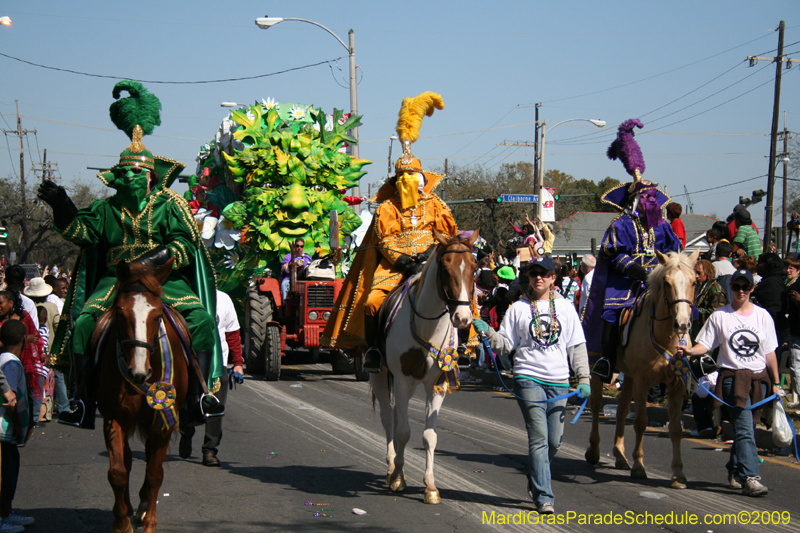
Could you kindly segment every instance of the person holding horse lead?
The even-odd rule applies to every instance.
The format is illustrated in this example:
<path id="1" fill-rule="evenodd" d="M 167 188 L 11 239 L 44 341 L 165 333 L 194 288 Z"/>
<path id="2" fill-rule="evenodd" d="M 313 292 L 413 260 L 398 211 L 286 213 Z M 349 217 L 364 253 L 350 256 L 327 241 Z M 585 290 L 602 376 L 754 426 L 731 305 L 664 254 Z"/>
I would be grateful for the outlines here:
<path id="1" fill-rule="evenodd" d="M 694 346 L 678 346 L 676 356 L 698 357 L 719 347 L 717 363 L 719 370 L 715 392 L 716 396 L 725 402 L 734 431 L 734 443 L 730 449 L 730 459 L 726 465 L 728 472 L 728 487 L 742 490 L 743 494 L 749 496 L 767 495 L 769 489 L 760 482 L 758 455 L 755 438 L 754 420 L 760 420 L 760 409 L 754 413 L 749 407 L 764 399 L 768 390 L 776 395 L 780 390 L 780 379 L 775 351 L 778 345 L 774 323 L 768 311 L 750 302 L 750 296 L 755 285 L 752 272 L 741 268 L 731 276 L 731 287 L 734 297 L 731 303 L 713 312 L 699 333 Z"/>
<path id="2" fill-rule="evenodd" d="M 601 354 L 591 371 L 605 383 L 610 383 L 614 373 L 620 341 L 620 317 L 624 309 L 632 307 L 647 281 L 647 276 L 658 264 L 656 250 L 663 253 L 679 251 L 681 243 L 671 227 L 662 217 L 662 206 L 670 200 L 654 183 L 641 178 L 646 168 L 640 148 L 634 137 L 634 128 L 644 127 L 639 119 L 631 119 L 619 125 L 617 137 L 606 152 L 610 159 L 620 159 L 633 181 L 613 188 L 602 196 L 602 201 L 619 209 L 620 214 L 614 218 L 604 236 L 584 317 L 584 328 L 587 334 L 587 346 L 590 351 Z"/>
<path id="3" fill-rule="evenodd" d="M 398 286 L 404 278 L 419 273 L 435 246 L 434 230 L 449 238 L 458 235 L 457 225 L 448 207 L 433 191 L 444 176 L 424 171 L 419 160 L 412 155 L 410 145 L 418 139 L 420 126 L 425 115 L 431 116 L 435 109 L 444 109 L 442 96 L 432 92 L 425 92 L 416 97 L 404 99 L 399 113 L 397 133 L 403 147 L 403 153 L 396 163 L 396 174 L 380 188 L 373 201 L 380 203 L 353 263 L 322 335 L 322 343 L 331 348 L 367 348 L 363 369 L 372 372 L 379 372 L 381 367 L 379 311 L 388 293 Z"/>
<path id="4" fill-rule="evenodd" d="M 539 257 L 531 261 L 528 270 L 530 290 L 509 308 L 497 333 L 482 320 L 476 319 L 473 324 L 479 333 L 486 333 L 493 351 L 498 358 L 514 351 L 514 387 L 527 429 L 529 452 L 528 492 L 539 514 L 554 514 L 550 464 L 561 445 L 567 399 L 551 400 L 569 392 L 570 367 L 579 381 L 578 392 L 580 397 L 588 397 L 590 393 L 588 356 L 583 332 L 577 312 L 572 304 L 554 289 L 555 265 L 549 257 Z"/>
<path id="5" fill-rule="evenodd" d="M 110 112 L 112 121 L 130 137 L 131 143 L 120 155 L 119 163 L 109 170 L 98 175 L 102 182 L 117 191 L 111 198 L 95 200 L 89 207 L 78 210 L 63 188 L 46 179 L 39 189 L 39 198 L 52 206 L 55 229 L 82 249 L 76 270 L 64 309 L 74 321 L 74 331 L 69 332 L 70 320 L 61 320 L 53 345 L 50 363 L 57 364 L 58 358 L 67 356 L 67 345 L 71 338 L 77 377 L 77 409 L 59 415 L 59 422 L 90 428 L 94 428 L 96 364 L 89 356 L 92 332 L 98 317 L 110 309 L 116 296 L 116 265 L 122 261 L 147 265 L 157 269 L 172 257 L 175 261 L 173 270 L 163 285 L 163 301 L 180 312 L 188 324 L 197 361 L 212 393 L 201 400 L 200 379 L 191 377 L 187 403 L 190 408 L 181 424 L 204 423 L 204 415 L 221 415 L 224 409 L 212 394 L 222 372 L 220 343 L 213 314 L 215 307 L 215 280 L 208 256 L 185 200 L 168 188 L 185 166 L 176 161 L 153 155 L 142 143 L 142 135 L 151 133 L 160 122 L 161 102 L 138 82 L 123 81 L 115 84 Z M 122 91 L 127 91 L 129 96 L 119 100 Z"/>

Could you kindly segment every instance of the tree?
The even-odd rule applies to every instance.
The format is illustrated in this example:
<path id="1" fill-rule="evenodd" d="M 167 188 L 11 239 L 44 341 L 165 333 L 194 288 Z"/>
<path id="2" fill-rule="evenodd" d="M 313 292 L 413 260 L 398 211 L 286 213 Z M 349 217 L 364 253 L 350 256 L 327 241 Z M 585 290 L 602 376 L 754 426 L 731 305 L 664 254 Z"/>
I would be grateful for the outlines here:
<path id="1" fill-rule="evenodd" d="M 526 162 L 518 162 L 513 164 L 503 164 L 496 172 L 484 167 L 464 167 L 454 166 L 449 169 L 448 178 L 438 189 L 447 201 L 470 199 L 496 198 L 503 194 L 532 194 L 534 181 L 533 164 Z M 501 240 L 505 241 L 515 234 L 508 223 L 510 218 L 518 228 L 524 223 L 526 213 L 532 216 L 535 212 L 535 204 L 513 203 L 482 203 L 452 205 L 451 209 L 460 229 L 481 228 L 481 236 L 494 246 Z M 559 195 L 576 194 L 590 194 L 594 196 L 565 197 L 556 202 L 556 218 L 561 221 L 579 211 L 614 212 L 614 208 L 600 201 L 599 196 L 618 184 L 618 180 L 608 177 L 598 183 L 585 179 L 576 180 L 573 176 L 554 169 L 546 172 L 544 178 L 544 186 L 556 188 Z"/>
<path id="2" fill-rule="evenodd" d="M 5 254 L 8 259 L 13 251 L 16 255 L 16 263 L 24 264 L 34 262 L 42 264 L 57 264 L 71 268 L 77 254 L 78 248 L 67 241 L 53 229 L 52 213 L 49 207 L 39 201 L 36 196 L 37 181 L 26 189 L 27 207 L 27 219 L 29 235 L 29 241 L 24 243 L 21 228 L 22 213 L 23 214 L 19 182 L 14 176 L 9 176 L 0 180 L 0 196 L 5 200 L 0 207 L 0 219 L 4 222 L 9 234 Z M 76 182 L 67 188 L 68 194 L 78 208 L 87 207 L 94 199 L 107 196 L 107 189 L 83 182 Z"/>

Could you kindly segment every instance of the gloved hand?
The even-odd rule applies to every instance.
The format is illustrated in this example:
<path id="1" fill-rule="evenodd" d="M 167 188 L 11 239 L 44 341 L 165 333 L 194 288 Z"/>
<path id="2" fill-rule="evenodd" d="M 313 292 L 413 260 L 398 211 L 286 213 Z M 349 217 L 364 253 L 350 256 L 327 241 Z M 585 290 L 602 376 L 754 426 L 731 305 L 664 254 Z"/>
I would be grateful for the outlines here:
<path id="1" fill-rule="evenodd" d="M 487 322 L 481 319 L 473 319 L 472 324 L 477 334 L 484 334 L 488 333 L 491 328 Z"/>
<path id="2" fill-rule="evenodd" d="M 233 391 L 235 384 L 240 385 L 244 383 L 244 378 L 242 374 L 238 372 L 234 372 L 233 367 L 229 371 L 229 389 Z"/>
<path id="3" fill-rule="evenodd" d="M 422 270 L 423 264 L 416 261 L 414 257 L 404 254 L 396 260 L 394 265 L 396 269 L 401 271 L 410 276 L 414 275 L 418 273 Z"/>
<path id="4" fill-rule="evenodd" d="M 648 274 L 647 270 L 643 267 L 636 264 L 632 264 L 626 269 L 625 274 L 632 279 L 638 280 L 647 285 Z"/>
<path id="5" fill-rule="evenodd" d="M 161 246 L 143 255 L 131 262 L 131 264 L 141 264 L 147 266 L 151 266 L 154 270 L 158 270 L 162 266 L 169 260 L 171 253 L 169 249 L 165 246 Z"/>
<path id="6" fill-rule="evenodd" d="M 58 228 L 65 229 L 73 222 L 77 214 L 77 208 L 67 194 L 65 189 L 51 180 L 46 180 L 39 186 L 38 193 L 38 197 L 52 208 L 53 212 L 55 224 Z"/>
<path id="7" fill-rule="evenodd" d="M 578 397 L 582 399 L 585 398 L 589 397 L 591 393 L 591 390 L 590 385 L 586 384 L 579 384 L 577 387 Z"/>

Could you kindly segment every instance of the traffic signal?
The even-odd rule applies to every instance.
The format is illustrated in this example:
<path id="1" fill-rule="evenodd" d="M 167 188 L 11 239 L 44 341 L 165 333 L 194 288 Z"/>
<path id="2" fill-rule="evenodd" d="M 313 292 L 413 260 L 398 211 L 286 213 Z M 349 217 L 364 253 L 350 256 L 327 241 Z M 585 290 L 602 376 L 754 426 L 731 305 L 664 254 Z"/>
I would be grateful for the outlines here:
<path id="1" fill-rule="evenodd" d="M 501 204 L 503 200 L 502 201 L 502 197 L 496 197 L 494 198 L 485 198 L 484 197 L 483 202 L 489 205 L 496 204 Z"/>
<path id="2" fill-rule="evenodd" d="M 754 204 L 760 202 L 766 194 L 767 193 L 763 190 L 758 190 L 752 191 L 752 202 L 750 203 Z"/>
<path id="3" fill-rule="evenodd" d="M 781 245 L 782 239 L 782 229 L 784 228 L 778 227 L 772 227 L 771 230 L 771 241 L 775 243 L 779 250 Z"/>
<path id="4" fill-rule="evenodd" d="M 560 193 L 559 195 L 558 193 L 554 195 L 554 200 L 556 200 L 556 201 L 560 199 Z"/>
<path id="5" fill-rule="evenodd" d="M 4 247 L 7 246 L 7 240 L 8 234 L 5 221 L 1 221 L 2 226 L 0 226 L 0 247 Z"/>
<path id="6" fill-rule="evenodd" d="M 750 198 L 746 198 L 740 195 L 739 200 L 739 204 L 740 204 L 746 207 L 752 204 L 754 202 Z"/>

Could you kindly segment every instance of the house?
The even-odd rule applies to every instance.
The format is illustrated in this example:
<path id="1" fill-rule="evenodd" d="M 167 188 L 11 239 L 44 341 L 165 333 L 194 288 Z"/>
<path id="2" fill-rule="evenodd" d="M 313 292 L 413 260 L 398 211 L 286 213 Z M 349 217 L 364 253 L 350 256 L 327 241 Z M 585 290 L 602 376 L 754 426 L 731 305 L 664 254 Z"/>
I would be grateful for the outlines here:
<path id="1" fill-rule="evenodd" d="M 555 240 L 553 250 L 554 256 L 576 253 L 580 256 L 590 253 L 596 253 L 601 243 L 606 230 L 617 213 L 593 212 L 578 212 L 554 225 Z M 706 231 L 711 228 L 716 219 L 705 215 L 682 214 L 681 219 L 685 225 L 687 240 L 687 250 L 692 251 L 698 249 L 702 252 L 708 251 L 709 247 L 705 237 Z"/>

